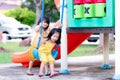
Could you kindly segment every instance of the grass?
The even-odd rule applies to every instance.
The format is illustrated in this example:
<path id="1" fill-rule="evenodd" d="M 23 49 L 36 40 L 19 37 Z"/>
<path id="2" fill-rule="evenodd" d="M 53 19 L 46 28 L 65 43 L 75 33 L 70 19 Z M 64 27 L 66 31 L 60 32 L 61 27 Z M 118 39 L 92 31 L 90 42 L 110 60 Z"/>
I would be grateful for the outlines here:
<path id="1" fill-rule="evenodd" d="M 86 56 L 90 56 L 95 55 L 97 54 L 92 53 L 97 47 L 97 45 L 81 45 L 73 51 L 69 56 L 69 57 L 73 57 Z"/>
<path id="2" fill-rule="evenodd" d="M 4 45 L 1 41 L 0 43 L 0 47 L 2 47 L 8 50 L 11 50 L 7 52 L 0 52 L 0 64 L 3 63 L 7 63 L 11 62 L 11 57 L 14 52 L 21 52 L 26 50 L 30 47 L 20 47 L 18 42 L 8 42 L 5 44 Z"/>
<path id="3" fill-rule="evenodd" d="M 20 47 L 18 42 L 8 42 L 4 44 L 5 43 L 0 42 L 1 47 L 3 47 L 14 52 L 19 51 L 17 52 L 22 51 L 23 51 L 29 48 L 27 47 Z"/>
<path id="4" fill-rule="evenodd" d="M 9 42 L 5 44 L 4 44 L 0 42 L 0 47 L 2 47 L 6 49 L 10 50 L 10 52 L 0 52 L 0 64 L 3 63 L 10 63 L 11 61 L 11 57 L 13 53 L 17 52 L 21 52 L 26 51 L 29 47 L 30 46 L 26 47 L 20 47 L 18 42 Z M 69 55 L 68 57 L 73 57 L 86 56 L 98 55 L 99 54 L 95 52 L 95 51 L 98 46 L 96 45 L 81 45 L 77 48 L 70 54 Z M 114 51 L 111 51 L 109 52 L 114 53 Z"/>

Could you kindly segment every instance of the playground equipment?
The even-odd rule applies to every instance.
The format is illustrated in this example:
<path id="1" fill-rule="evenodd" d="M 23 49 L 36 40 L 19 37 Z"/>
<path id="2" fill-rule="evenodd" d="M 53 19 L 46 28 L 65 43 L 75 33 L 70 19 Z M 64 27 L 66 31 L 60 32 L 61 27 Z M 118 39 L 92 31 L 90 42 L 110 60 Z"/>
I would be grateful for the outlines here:
<path id="1" fill-rule="evenodd" d="M 120 31 L 120 21 L 119 23 L 120 19 L 120 10 L 119 12 L 120 4 L 119 6 L 120 0 L 115 0 L 115 33 L 116 37 L 114 38 L 116 38 L 115 45 L 115 75 L 113 76 L 113 80 L 120 80 L 120 37 L 119 39 Z"/>
<path id="2" fill-rule="evenodd" d="M 68 48 L 68 51 L 67 49 L 69 55 L 75 48 L 76 48 L 85 40 L 92 34 L 90 33 L 69 33 L 71 32 L 67 33 L 67 37 L 68 43 L 67 41 L 68 46 L 67 44 Z M 24 52 L 17 52 L 12 55 L 12 62 L 16 63 L 20 63 L 25 67 L 27 67 L 29 64 L 30 59 L 29 56 L 29 49 Z M 60 46 L 58 49 L 58 55 L 56 59 L 60 59 L 60 55 L 61 57 L 60 52 Z M 33 66 L 39 66 L 40 62 L 36 60 L 37 61 L 35 61 Z M 58 20 L 53 27 L 58 26 L 59 26 L 60 22 Z"/>
<path id="3" fill-rule="evenodd" d="M 73 28 L 109 28 L 107 27 L 111 28 L 114 27 L 115 23 L 115 16 L 113 16 L 114 14 L 114 0 L 75 0 L 71 1 L 73 0 L 69 0 L 67 1 L 68 5 L 67 4 L 68 8 L 68 27 Z"/>
<path id="4" fill-rule="evenodd" d="M 69 33 L 71 32 L 67 33 L 67 41 L 68 39 L 67 43 L 68 41 L 67 47 L 68 45 L 68 51 L 67 49 L 69 55 L 77 46 L 78 46 L 86 39 L 92 34 L 90 33 Z M 30 60 L 29 57 L 29 50 L 28 50 L 24 52 L 22 52 L 18 54 L 14 53 L 16 54 L 13 54 L 12 58 L 12 62 L 16 63 L 20 63 L 24 66 L 28 66 L 29 60 Z M 60 54 L 60 46 L 58 49 L 58 55 L 56 59 L 59 59 L 61 55 Z M 63 22 L 57 21 L 53 27 L 61 25 L 59 24 Z M 36 65 L 35 63 L 34 66 L 39 65 L 39 62 L 37 61 L 35 61 Z M 61 3 L 57 3 L 56 5 L 60 4 Z M 72 39 L 70 38 L 74 38 L 74 40 Z M 19 61 L 18 59 L 19 57 Z"/>
<path id="5" fill-rule="evenodd" d="M 120 40 L 118 37 L 120 33 L 120 27 L 119 29 L 120 23 L 119 24 L 120 18 L 120 11 L 118 10 L 120 7 L 119 2 L 120 4 L 120 1 L 118 0 L 67 0 L 68 18 L 68 23 L 67 34 L 63 37 L 64 41 L 62 39 L 61 47 L 61 51 L 60 50 L 57 58 L 58 60 L 60 57 L 61 56 L 61 69 L 67 69 L 67 58 L 66 53 L 70 54 L 74 49 L 88 37 L 93 33 L 99 32 L 100 33 L 104 33 L 103 40 L 104 47 L 103 52 L 103 64 L 101 67 L 101 68 L 106 69 L 110 69 L 111 67 L 109 63 L 109 39 L 108 41 L 109 37 L 108 34 L 111 33 L 115 33 L 114 26 L 116 26 L 116 46 L 115 46 L 116 51 L 116 55 L 115 64 L 116 62 L 115 69 L 115 74 L 113 78 L 115 80 L 120 80 L 120 62 L 119 64 L 120 59 L 119 56 Z M 64 16 L 65 18 L 63 19 L 64 21 L 63 26 L 65 26 L 62 32 L 66 32 L 66 11 L 63 12 L 65 13 Z M 59 9 L 60 4 L 57 3 L 58 0 L 54 0 L 56 3 L 57 9 L 61 11 L 60 7 Z M 60 1 L 61 4 L 64 0 L 61 0 Z M 114 1 L 116 5 L 115 5 L 116 7 L 114 7 Z M 116 12 L 114 12 L 114 9 L 116 8 Z M 64 9 L 66 9 L 66 6 L 65 6 L 64 5 Z M 65 1 L 65 5 L 66 5 L 66 1 L 66 0 Z M 70 39 L 73 38 L 74 40 Z M 116 17 L 116 22 L 115 20 Z M 63 51 L 64 48 L 64 53 Z M 65 43 L 66 41 L 67 43 Z M 67 46 L 65 45 L 67 44 Z M 57 25 L 57 22 L 56 23 Z M 61 52 L 61 54 L 60 53 Z"/>

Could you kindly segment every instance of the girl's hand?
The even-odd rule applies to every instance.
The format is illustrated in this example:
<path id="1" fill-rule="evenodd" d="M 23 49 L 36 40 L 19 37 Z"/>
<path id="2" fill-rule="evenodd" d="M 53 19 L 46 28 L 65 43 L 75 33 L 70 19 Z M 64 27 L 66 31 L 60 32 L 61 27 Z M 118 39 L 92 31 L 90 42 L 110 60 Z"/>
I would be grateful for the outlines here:
<path id="1" fill-rule="evenodd" d="M 41 38 L 41 35 L 39 33 L 39 38 Z"/>
<path id="2" fill-rule="evenodd" d="M 42 26 L 43 22 L 42 23 L 41 21 L 40 26 Z"/>
<path id="3" fill-rule="evenodd" d="M 43 41 L 42 44 L 46 44 L 46 41 Z"/>
<path id="4" fill-rule="evenodd" d="M 40 25 L 37 25 L 35 29 L 36 32 L 39 32 Z"/>
<path id="5" fill-rule="evenodd" d="M 60 26 L 63 26 L 63 24 L 60 24 Z"/>

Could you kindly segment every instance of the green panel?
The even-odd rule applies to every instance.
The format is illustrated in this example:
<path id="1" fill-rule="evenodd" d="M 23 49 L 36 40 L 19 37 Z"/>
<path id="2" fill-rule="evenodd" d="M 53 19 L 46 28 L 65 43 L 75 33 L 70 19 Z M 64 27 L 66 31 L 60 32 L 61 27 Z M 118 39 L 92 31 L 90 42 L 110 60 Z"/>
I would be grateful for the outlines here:
<path id="1" fill-rule="evenodd" d="M 86 17 L 82 18 L 78 18 L 80 19 L 76 18 L 78 19 L 74 18 L 74 7 L 73 0 L 67 0 L 68 14 L 68 27 L 75 28 L 80 28 L 78 27 L 82 28 L 86 28 L 84 27 L 88 28 L 86 27 L 91 28 L 95 28 L 100 27 L 98 28 L 103 27 L 103 28 L 108 27 L 114 27 L 115 25 L 115 21 L 114 6 L 114 0 L 106 0 L 106 15 L 101 18 L 96 17 L 92 18 L 84 18 Z M 99 15 L 100 17 L 102 13 L 103 16 L 103 12 L 99 13 L 101 14 L 95 14 L 98 16 Z M 104 5 L 100 6 L 103 7 L 103 6 Z M 101 10 L 103 10 L 102 8 Z"/>
<path id="2" fill-rule="evenodd" d="M 106 16 L 106 12 L 104 11 L 106 11 L 105 7 L 106 9 L 106 4 L 104 3 L 96 3 L 95 6 L 95 17 L 105 17 Z"/>
<path id="3" fill-rule="evenodd" d="M 74 18 L 83 18 L 84 16 L 84 6 L 82 5 L 74 5 Z"/>
<path id="4" fill-rule="evenodd" d="M 95 12 L 95 7 L 94 6 L 96 5 L 92 4 L 84 4 L 84 17 L 91 18 L 91 17 L 95 17 L 95 13 L 94 10 Z"/>

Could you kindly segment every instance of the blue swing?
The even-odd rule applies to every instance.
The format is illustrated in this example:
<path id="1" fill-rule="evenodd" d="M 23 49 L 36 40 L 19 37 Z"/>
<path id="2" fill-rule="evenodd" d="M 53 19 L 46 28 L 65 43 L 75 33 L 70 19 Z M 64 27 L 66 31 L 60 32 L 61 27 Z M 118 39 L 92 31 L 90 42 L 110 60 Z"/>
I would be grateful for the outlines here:
<path id="1" fill-rule="evenodd" d="M 32 51 L 33 56 L 38 60 L 40 60 L 38 49 L 34 48 Z M 54 59 L 56 59 L 58 54 L 58 50 L 54 49 L 53 51 L 52 49 L 52 55 Z"/>
<path id="2" fill-rule="evenodd" d="M 36 48 L 35 47 L 32 51 L 33 56 L 38 60 L 40 60 L 38 49 L 40 44 L 41 40 L 42 39 L 38 38 L 38 42 Z M 55 60 L 58 54 L 58 49 L 57 51 L 58 47 L 56 44 L 56 49 L 52 50 L 52 55 Z M 42 10 L 41 23 L 43 21 L 44 17 L 44 0 L 42 0 Z M 42 27 L 40 27 L 40 36 L 42 33 Z"/>

